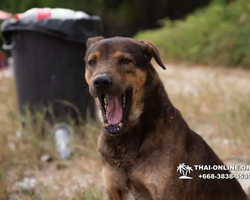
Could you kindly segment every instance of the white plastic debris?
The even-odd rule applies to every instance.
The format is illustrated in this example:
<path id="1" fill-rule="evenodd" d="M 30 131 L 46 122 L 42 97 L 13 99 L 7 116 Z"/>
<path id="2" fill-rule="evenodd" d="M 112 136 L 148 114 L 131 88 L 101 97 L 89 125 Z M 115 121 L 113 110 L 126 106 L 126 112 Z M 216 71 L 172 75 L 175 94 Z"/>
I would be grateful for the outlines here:
<path id="1" fill-rule="evenodd" d="M 53 129 L 54 139 L 55 137 L 56 148 L 59 153 L 61 158 L 64 159 L 69 159 L 72 152 L 73 151 L 72 146 L 72 134 L 73 132 L 71 127 L 66 123 L 58 123 L 60 124 L 56 124 Z"/>
<path id="2" fill-rule="evenodd" d="M 30 190 L 34 188 L 36 184 L 36 179 L 34 178 L 30 178 L 26 177 L 22 180 L 24 181 L 18 182 L 17 183 L 16 181 L 15 186 L 18 187 L 23 190 Z"/>
<path id="3" fill-rule="evenodd" d="M 89 18 L 89 15 L 86 13 L 82 11 L 75 11 L 70 9 L 60 8 L 53 8 L 55 9 L 49 8 L 32 8 L 23 13 L 16 13 L 14 16 L 16 20 L 36 20 L 49 19 L 47 18 L 54 19 L 74 19 Z"/>

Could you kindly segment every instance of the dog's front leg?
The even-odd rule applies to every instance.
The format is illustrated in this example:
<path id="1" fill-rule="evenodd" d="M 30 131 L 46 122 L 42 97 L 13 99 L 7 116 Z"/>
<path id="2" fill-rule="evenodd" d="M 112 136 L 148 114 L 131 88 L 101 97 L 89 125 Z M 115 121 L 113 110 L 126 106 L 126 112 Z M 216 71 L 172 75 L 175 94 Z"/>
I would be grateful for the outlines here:
<path id="1" fill-rule="evenodd" d="M 108 200 L 129 200 L 129 195 L 128 191 L 126 191 L 114 188 L 106 188 L 108 195 Z"/>
<path id="2" fill-rule="evenodd" d="M 127 185 L 127 178 L 124 172 L 120 170 L 115 168 L 111 168 L 110 166 L 104 166 L 103 169 L 102 173 L 103 175 L 105 187 L 108 194 L 108 200 L 128 200 L 129 196 L 129 191 Z"/>

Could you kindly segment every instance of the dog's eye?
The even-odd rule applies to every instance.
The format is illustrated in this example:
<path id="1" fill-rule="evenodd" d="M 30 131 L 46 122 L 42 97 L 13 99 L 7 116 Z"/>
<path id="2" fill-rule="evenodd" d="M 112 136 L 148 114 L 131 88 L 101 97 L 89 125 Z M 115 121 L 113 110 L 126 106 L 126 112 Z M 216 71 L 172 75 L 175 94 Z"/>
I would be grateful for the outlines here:
<path id="1" fill-rule="evenodd" d="M 92 59 L 88 61 L 88 65 L 93 66 L 97 65 L 96 64 L 96 60 L 94 59 Z"/>
<path id="2" fill-rule="evenodd" d="M 120 61 L 120 63 L 125 64 L 127 64 L 131 62 L 131 60 L 127 58 L 121 58 Z"/>

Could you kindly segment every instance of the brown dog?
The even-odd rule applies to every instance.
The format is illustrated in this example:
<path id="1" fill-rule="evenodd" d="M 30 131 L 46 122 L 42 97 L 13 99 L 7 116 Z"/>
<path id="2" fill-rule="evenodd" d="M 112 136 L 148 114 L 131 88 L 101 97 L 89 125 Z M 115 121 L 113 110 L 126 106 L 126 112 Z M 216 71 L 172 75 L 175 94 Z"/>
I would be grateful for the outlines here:
<path id="1" fill-rule="evenodd" d="M 150 63 L 152 56 L 160 66 L 165 69 L 155 46 L 150 42 L 118 37 L 107 39 L 98 37 L 87 40 L 86 67 L 86 77 L 91 95 L 95 97 L 101 111 L 103 122 L 103 131 L 99 138 L 99 150 L 103 163 L 103 173 L 105 185 L 110 200 L 123 200 L 127 199 L 144 200 L 247 200 L 248 198 L 237 181 L 227 169 L 223 169 L 215 171 L 211 169 L 203 170 L 199 168 L 195 170 L 194 165 L 218 165 L 223 166 L 222 162 L 202 138 L 189 128 L 179 112 L 172 104 L 157 73 Z M 189 167 L 190 176 L 194 179 L 186 180 L 181 180 L 177 168 L 180 163 L 186 163 Z M 206 176 L 211 178 L 205 180 Z"/>

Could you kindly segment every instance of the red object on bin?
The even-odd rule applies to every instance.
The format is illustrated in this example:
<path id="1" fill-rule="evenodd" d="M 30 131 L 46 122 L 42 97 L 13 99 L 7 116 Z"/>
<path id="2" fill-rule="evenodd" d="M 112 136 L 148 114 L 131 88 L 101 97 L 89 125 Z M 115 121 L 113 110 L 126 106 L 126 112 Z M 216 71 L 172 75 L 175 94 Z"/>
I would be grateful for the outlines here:
<path id="1" fill-rule="evenodd" d="M 50 18 L 51 16 L 51 9 L 37 9 L 33 11 L 35 12 L 33 13 L 29 13 L 29 14 L 31 18 L 33 17 L 38 20 Z M 21 13 L 16 13 L 15 15 L 14 13 L 14 18 L 17 20 L 22 19 L 22 17 L 23 13 L 19 14 Z"/>

